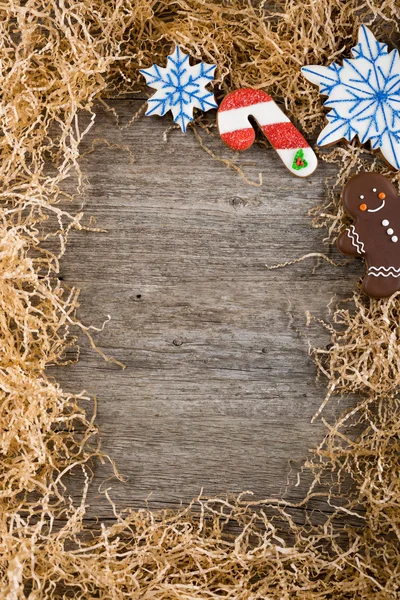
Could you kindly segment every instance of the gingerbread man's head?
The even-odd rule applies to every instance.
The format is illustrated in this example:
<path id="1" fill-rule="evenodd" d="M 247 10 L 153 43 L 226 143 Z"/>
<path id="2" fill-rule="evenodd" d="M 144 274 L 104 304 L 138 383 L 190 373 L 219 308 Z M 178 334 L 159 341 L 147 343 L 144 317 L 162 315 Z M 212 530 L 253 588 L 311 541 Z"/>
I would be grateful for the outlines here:
<path id="1" fill-rule="evenodd" d="M 396 190 L 390 181 L 380 174 L 371 172 L 362 172 L 351 179 L 344 188 L 343 197 L 343 203 L 348 213 L 355 218 L 359 219 L 378 212 L 394 199 L 398 197 Z"/>

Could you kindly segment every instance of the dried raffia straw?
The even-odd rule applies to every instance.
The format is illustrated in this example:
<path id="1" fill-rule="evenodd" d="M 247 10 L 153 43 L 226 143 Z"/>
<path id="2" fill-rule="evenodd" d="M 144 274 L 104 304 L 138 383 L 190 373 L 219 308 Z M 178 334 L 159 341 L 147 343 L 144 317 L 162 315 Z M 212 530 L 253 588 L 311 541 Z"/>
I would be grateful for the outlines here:
<path id="1" fill-rule="evenodd" d="M 67 348 L 77 349 L 74 334 L 81 325 L 76 317 L 78 292 L 61 283 L 57 276 L 70 229 L 85 229 L 83 214 L 72 214 L 62 184 L 67 177 L 75 177 L 77 193 L 84 188 L 79 163 L 81 140 L 95 120 L 94 101 L 133 91 L 139 80 L 138 68 L 165 60 L 176 42 L 192 55 L 218 64 L 216 87 L 223 93 L 244 85 L 270 90 L 307 132 L 324 122 L 319 92 L 301 78 L 299 66 L 312 63 L 327 64 L 349 51 L 361 21 L 372 25 L 377 36 L 389 42 L 400 16 L 396 1 L 278 0 L 271 11 L 264 2 L 256 6 L 244 1 L 212 2 L 208 0 L 61 0 L 8 1 L 0 5 L 0 116 L 2 124 L 0 174 L 0 428 L 0 595 L 7 600 L 65 598 L 228 599 L 385 599 L 398 597 L 400 569 L 399 466 L 399 297 L 377 302 L 357 294 L 334 311 L 328 327 L 332 337 L 330 350 L 313 350 L 320 373 L 327 377 L 328 394 L 355 394 L 353 407 L 327 426 L 325 439 L 311 451 L 305 468 L 315 477 L 308 496 L 295 506 L 281 500 L 251 501 L 251 497 L 200 499 L 178 512 L 115 511 L 115 523 L 88 532 L 84 519 L 92 456 L 99 455 L 92 403 L 85 393 L 67 394 L 47 376 L 46 366 L 67 362 Z M 350 144 L 320 154 L 322 158 L 337 165 L 337 176 L 329 183 L 326 204 L 313 212 L 314 225 L 327 228 L 327 244 L 336 239 L 342 220 L 338 191 L 351 173 L 366 167 L 390 174 L 369 152 Z M 67 493 L 66 473 L 83 474 L 81 500 L 74 504 Z M 308 512 L 324 501 L 330 506 L 319 526 Z M 305 527 L 296 523 L 293 514 L 304 507 Z"/>
<path id="2" fill-rule="evenodd" d="M 347 305 L 343 302 L 334 312 L 331 344 L 328 350 L 315 349 L 314 354 L 319 368 L 330 380 L 330 387 L 340 394 L 351 393 L 367 395 L 373 394 L 382 398 L 395 394 L 400 384 L 400 346 L 399 342 L 400 328 L 400 291 L 388 299 L 377 301 L 365 298 L 356 293 Z M 309 315 L 309 323 L 314 318 Z"/>

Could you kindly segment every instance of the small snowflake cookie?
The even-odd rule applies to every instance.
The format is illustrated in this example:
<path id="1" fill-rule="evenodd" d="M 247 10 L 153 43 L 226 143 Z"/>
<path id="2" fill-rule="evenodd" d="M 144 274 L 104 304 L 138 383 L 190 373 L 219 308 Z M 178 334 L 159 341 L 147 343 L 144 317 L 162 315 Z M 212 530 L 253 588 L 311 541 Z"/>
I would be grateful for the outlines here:
<path id="1" fill-rule="evenodd" d="M 155 115 L 164 116 L 170 109 L 175 122 L 179 124 L 183 132 L 186 132 L 187 124 L 193 120 L 193 109 L 198 108 L 204 112 L 217 107 L 213 94 L 206 89 L 206 85 L 212 81 L 216 66 L 202 62 L 191 67 L 189 63 L 189 56 L 183 53 L 177 45 L 172 55 L 168 56 L 165 69 L 154 64 L 151 68 L 139 71 L 144 75 L 149 86 L 157 90 L 155 94 L 148 100 L 148 108 L 146 115 Z"/>
<path id="2" fill-rule="evenodd" d="M 252 145 L 255 139 L 255 131 L 248 118 L 253 117 L 273 147 L 284 164 L 290 172 L 300 177 L 306 177 L 312 174 L 317 166 L 317 158 L 313 150 L 300 132 L 270 96 L 265 91 L 249 88 L 243 88 L 229 93 L 222 102 L 217 113 L 217 122 L 221 139 L 231 148 L 235 150 L 246 150 Z"/>
<path id="3" fill-rule="evenodd" d="M 386 44 L 378 42 L 369 29 L 364 25 L 359 29 L 358 44 L 351 50 L 353 58 L 343 60 L 343 66 L 334 63 L 329 66 L 306 66 L 302 68 L 302 73 L 310 82 L 319 85 L 321 94 L 329 96 L 324 105 L 332 110 L 327 114 L 328 123 L 319 136 L 317 142 L 319 146 L 331 145 L 341 139 L 350 141 L 357 135 L 362 144 L 370 140 L 372 149 L 379 149 L 387 162 L 396 169 L 400 169 L 400 58 L 397 49 L 388 52 Z"/>
<path id="4" fill-rule="evenodd" d="M 354 222 L 338 237 L 338 248 L 345 255 L 364 257 L 367 265 L 367 273 L 363 280 L 362 287 L 364 292 L 371 297 L 376 298 L 388 297 L 400 289 L 400 198 L 391 182 L 379 173 L 359 173 L 349 181 L 344 189 L 342 200 L 347 213 L 354 218 Z"/>

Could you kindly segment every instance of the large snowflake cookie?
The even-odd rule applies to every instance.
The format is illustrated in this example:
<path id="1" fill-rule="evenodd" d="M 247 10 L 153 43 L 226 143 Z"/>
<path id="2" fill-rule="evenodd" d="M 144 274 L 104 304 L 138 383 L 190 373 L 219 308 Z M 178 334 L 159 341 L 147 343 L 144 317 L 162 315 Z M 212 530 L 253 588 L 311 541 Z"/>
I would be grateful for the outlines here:
<path id="1" fill-rule="evenodd" d="M 343 138 L 350 141 L 357 135 L 362 144 L 370 140 L 372 149 L 379 149 L 388 163 L 396 169 L 400 169 L 400 58 L 397 49 L 388 52 L 386 44 L 378 42 L 369 29 L 363 25 L 359 29 L 358 44 L 351 50 L 353 58 L 343 60 L 343 66 L 334 63 L 327 67 L 310 65 L 302 68 L 303 75 L 311 82 L 319 85 L 321 94 L 330 96 L 323 106 L 333 109 L 326 115 L 329 123 L 322 131 L 317 141 L 318 146 L 324 146 L 332 144 Z"/>
<path id="2" fill-rule="evenodd" d="M 189 63 L 189 56 L 183 53 L 177 45 L 173 54 L 167 57 L 167 67 L 163 68 L 155 65 L 148 69 L 139 71 L 145 76 L 148 85 L 158 91 L 148 100 L 148 109 L 145 115 L 156 115 L 163 116 L 171 109 L 175 122 L 179 124 L 183 132 L 186 132 L 187 124 L 193 120 L 193 109 L 197 108 L 203 111 L 207 111 L 217 106 L 212 92 L 208 91 L 205 86 L 213 80 L 216 66 L 202 62 L 192 67 Z"/>

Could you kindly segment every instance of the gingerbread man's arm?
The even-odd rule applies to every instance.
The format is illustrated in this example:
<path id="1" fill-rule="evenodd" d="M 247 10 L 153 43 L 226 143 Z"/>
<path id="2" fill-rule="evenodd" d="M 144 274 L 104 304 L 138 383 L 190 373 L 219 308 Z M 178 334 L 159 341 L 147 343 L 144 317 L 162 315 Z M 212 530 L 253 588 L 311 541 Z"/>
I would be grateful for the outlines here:
<path id="1" fill-rule="evenodd" d="M 352 225 L 341 233 L 339 237 L 337 242 L 339 251 L 345 255 L 354 256 L 361 256 L 365 253 L 364 249 L 364 245 L 360 239 L 354 225 Z"/>

